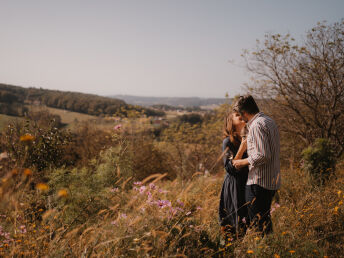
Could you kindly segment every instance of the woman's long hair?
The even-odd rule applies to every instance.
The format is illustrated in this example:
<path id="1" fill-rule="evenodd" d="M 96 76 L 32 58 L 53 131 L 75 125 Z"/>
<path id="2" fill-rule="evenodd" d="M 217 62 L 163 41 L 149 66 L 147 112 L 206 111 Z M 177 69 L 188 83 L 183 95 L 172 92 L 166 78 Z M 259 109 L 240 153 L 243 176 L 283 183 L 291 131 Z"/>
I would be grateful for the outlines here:
<path id="1" fill-rule="evenodd" d="M 225 139 L 225 138 L 229 137 L 230 141 L 237 147 L 239 146 L 241 142 L 240 137 L 240 133 L 237 133 L 233 124 L 233 113 L 237 111 L 233 110 L 229 112 L 228 112 L 224 120 L 223 138 Z"/>

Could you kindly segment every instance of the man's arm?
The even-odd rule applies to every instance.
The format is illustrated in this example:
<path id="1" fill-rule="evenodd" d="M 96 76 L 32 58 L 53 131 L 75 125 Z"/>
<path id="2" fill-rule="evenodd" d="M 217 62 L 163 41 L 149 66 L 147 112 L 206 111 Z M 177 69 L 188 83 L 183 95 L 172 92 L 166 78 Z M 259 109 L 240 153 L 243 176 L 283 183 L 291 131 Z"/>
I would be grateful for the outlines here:
<path id="1" fill-rule="evenodd" d="M 262 125 L 258 124 L 255 124 L 257 125 L 252 128 L 251 127 L 252 133 L 252 151 L 250 151 L 250 156 L 248 157 L 248 161 L 250 165 L 255 166 L 259 166 L 269 161 L 271 156 L 269 141 L 266 129 L 264 129 Z"/>
<path id="2" fill-rule="evenodd" d="M 237 160 L 233 160 L 233 164 L 237 170 L 248 165 L 257 166 L 261 165 L 265 163 L 269 160 L 271 156 L 267 133 L 266 132 L 263 128 L 262 125 L 257 124 L 254 128 L 250 128 L 252 140 L 252 151 L 249 153 L 251 154 L 248 158 L 244 159 Z"/>

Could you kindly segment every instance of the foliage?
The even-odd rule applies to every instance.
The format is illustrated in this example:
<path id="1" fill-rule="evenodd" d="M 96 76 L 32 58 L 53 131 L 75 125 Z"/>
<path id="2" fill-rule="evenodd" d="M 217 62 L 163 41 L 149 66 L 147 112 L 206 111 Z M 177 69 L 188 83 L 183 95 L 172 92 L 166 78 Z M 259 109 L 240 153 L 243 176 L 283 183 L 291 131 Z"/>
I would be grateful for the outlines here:
<path id="1" fill-rule="evenodd" d="M 314 179 L 321 182 L 328 178 L 328 177 L 335 172 L 335 168 L 336 162 L 335 153 L 332 146 L 330 141 L 327 139 L 317 138 L 313 145 L 308 147 L 302 152 L 303 158 L 303 166 L 306 171 L 311 174 Z"/>
<path id="2" fill-rule="evenodd" d="M 344 152 L 344 94 L 344 86 L 343 82 L 344 76 L 344 20 L 332 24 L 320 23 L 307 33 L 304 42 L 296 44 L 294 39 L 288 34 L 284 36 L 279 34 L 267 35 L 264 42 L 258 42 L 255 51 L 244 53 L 247 63 L 247 68 L 255 75 L 254 86 L 249 88 L 256 96 L 275 102 L 270 107 L 270 111 L 276 117 L 283 130 L 302 141 L 307 145 L 311 144 L 316 138 L 328 138 L 333 142 L 338 150 L 337 158 Z"/>
<path id="3" fill-rule="evenodd" d="M 40 171 L 47 168 L 63 166 L 62 158 L 64 154 L 64 147 L 70 142 L 70 136 L 69 132 L 60 130 L 54 126 L 55 121 L 53 121 L 45 127 L 40 127 L 38 123 L 28 121 L 18 121 L 8 125 L 5 134 L 5 142 L 6 148 L 10 157 L 18 161 L 23 160 L 21 167 L 33 167 Z"/>

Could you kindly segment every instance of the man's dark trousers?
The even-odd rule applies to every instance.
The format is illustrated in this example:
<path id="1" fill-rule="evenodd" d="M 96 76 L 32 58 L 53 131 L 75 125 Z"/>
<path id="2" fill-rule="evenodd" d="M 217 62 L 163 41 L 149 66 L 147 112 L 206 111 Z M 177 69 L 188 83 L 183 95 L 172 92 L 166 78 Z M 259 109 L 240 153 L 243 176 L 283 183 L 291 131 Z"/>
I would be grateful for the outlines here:
<path id="1" fill-rule="evenodd" d="M 249 225 L 253 225 L 258 226 L 258 230 L 264 234 L 262 235 L 272 232 L 272 224 L 270 215 L 270 211 L 272 199 L 276 191 L 277 190 L 269 190 L 262 187 L 256 184 L 251 185 L 246 185 L 245 190 L 245 194 L 246 202 L 248 206 L 248 212 L 249 222 L 248 220 Z"/>

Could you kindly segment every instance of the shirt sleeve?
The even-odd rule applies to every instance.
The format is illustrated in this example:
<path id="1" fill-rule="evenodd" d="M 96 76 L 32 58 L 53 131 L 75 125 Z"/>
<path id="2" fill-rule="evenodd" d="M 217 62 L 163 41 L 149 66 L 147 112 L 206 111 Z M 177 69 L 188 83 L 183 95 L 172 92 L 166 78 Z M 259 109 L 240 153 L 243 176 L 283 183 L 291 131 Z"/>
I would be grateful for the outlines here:
<path id="1" fill-rule="evenodd" d="M 248 144 L 251 144 L 250 148 L 251 150 L 248 159 L 249 164 L 254 167 L 262 165 L 266 163 L 270 160 L 271 156 L 271 153 L 269 143 L 268 135 L 266 130 L 262 125 L 258 124 L 250 129 L 251 130 L 250 134 L 252 141 Z"/>

